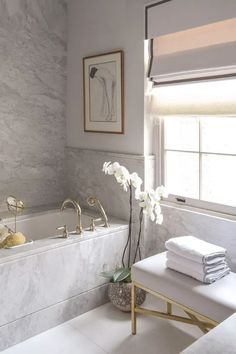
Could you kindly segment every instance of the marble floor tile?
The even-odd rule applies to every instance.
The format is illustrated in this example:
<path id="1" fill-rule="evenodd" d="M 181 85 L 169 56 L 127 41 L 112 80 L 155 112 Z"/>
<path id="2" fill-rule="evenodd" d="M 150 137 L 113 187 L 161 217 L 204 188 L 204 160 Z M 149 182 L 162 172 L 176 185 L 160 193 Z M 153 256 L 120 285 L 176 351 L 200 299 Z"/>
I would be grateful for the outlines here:
<path id="1" fill-rule="evenodd" d="M 71 326 L 69 322 L 54 328 L 41 334 L 31 338 L 28 340 L 1 352 L 3 354 L 102 354 L 106 353 L 105 351 L 90 340 L 76 329 Z"/>
<path id="2" fill-rule="evenodd" d="M 138 316 L 137 329 L 137 336 L 131 336 L 130 314 L 121 312 L 117 310 L 109 303 L 74 319 L 69 323 L 75 328 L 80 329 L 81 332 L 110 354 L 169 354 L 177 354 L 201 336 L 201 332 L 193 326 L 186 326 L 186 325 L 152 317 Z M 163 304 L 152 297 L 148 297 L 146 301 L 146 307 L 155 308 L 160 310 L 164 310 Z"/>
<path id="3" fill-rule="evenodd" d="M 2 354 L 39 354 L 43 353 L 52 354 L 102 354 L 106 353 L 111 354 L 177 354 L 187 347 L 202 335 L 200 330 L 193 326 L 190 326 L 161 319 L 141 316 L 138 317 L 137 336 L 132 336 L 130 332 L 130 314 L 121 312 L 108 303 L 65 323 L 2 352 Z M 146 301 L 146 307 L 154 308 L 163 310 L 163 306 L 152 297 L 148 297 Z"/>

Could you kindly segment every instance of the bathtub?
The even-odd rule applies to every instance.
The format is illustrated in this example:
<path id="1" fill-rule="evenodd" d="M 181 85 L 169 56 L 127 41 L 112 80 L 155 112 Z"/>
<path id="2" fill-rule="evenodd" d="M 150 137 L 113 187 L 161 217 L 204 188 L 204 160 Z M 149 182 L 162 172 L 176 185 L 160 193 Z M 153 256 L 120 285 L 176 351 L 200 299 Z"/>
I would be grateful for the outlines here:
<path id="1" fill-rule="evenodd" d="M 0 351 L 20 342 L 28 338 L 60 324 L 93 308 L 99 306 L 107 301 L 107 280 L 100 276 L 101 271 L 114 268 L 121 263 L 122 251 L 127 239 L 128 231 L 128 226 L 126 222 L 109 218 L 110 227 L 97 226 L 95 231 L 88 231 L 92 216 L 86 211 L 82 216 L 82 223 L 84 230 L 81 236 L 75 234 L 66 239 L 58 238 L 59 233 L 56 228 L 66 224 L 69 231 L 74 231 L 77 221 L 75 210 L 68 209 L 61 212 L 56 208 L 19 216 L 17 220 L 17 230 L 25 234 L 28 240 L 33 240 L 33 243 L 10 249 L 0 249 L 0 286 L 1 300 L 0 323 Z M 4 219 L 4 222 L 14 229 L 14 218 Z"/>
<path id="2" fill-rule="evenodd" d="M 97 218 L 99 215 L 86 211 L 82 213 L 82 223 L 83 231 L 81 235 L 76 234 L 75 229 L 77 222 L 77 216 L 75 210 L 68 208 L 61 212 L 58 207 L 57 209 L 53 208 L 54 209 L 46 209 L 42 211 L 29 211 L 29 213 L 17 216 L 16 231 L 21 232 L 25 235 L 27 241 L 25 244 L 7 249 L 0 249 L 0 264 L 5 261 L 19 258 L 23 256 L 45 251 L 52 248 L 61 247 L 70 244 L 84 241 L 92 238 L 101 237 L 107 234 L 123 229 L 127 229 L 127 226 L 125 222 L 113 218 L 109 220 L 110 226 L 108 229 L 101 225 L 96 226 L 95 232 L 90 230 L 90 225 L 93 218 Z M 13 217 L 4 218 L 3 216 L 4 223 L 14 231 L 15 226 Z M 64 226 L 66 225 L 69 232 L 69 238 L 61 238 L 63 232 L 56 229 L 59 227 Z"/>
<path id="3" fill-rule="evenodd" d="M 69 232 L 75 232 L 75 227 L 77 223 L 77 215 L 73 209 L 66 209 L 62 212 L 57 209 L 53 210 L 48 210 L 44 212 L 23 216 L 18 217 L 17 220 L 16 231 L 20 231 L 26 236 L 27 240 L 33 240 L 33 241 L 59 236 L 63 233 L 56 228 L 66 225 Z M 92 216 L 82 214 L 82 223 L 84 231 L 88 231 L 89 227 L 91 223 Z M 10 228 L 14 230 L 14 222 L 12 218 L 8 219 L 4 219 L 4 221 Z M 101 230 L 101 226 L 98 226 L 97 230 Z M 92 233 L 85 232 L 86 236 Z"/>

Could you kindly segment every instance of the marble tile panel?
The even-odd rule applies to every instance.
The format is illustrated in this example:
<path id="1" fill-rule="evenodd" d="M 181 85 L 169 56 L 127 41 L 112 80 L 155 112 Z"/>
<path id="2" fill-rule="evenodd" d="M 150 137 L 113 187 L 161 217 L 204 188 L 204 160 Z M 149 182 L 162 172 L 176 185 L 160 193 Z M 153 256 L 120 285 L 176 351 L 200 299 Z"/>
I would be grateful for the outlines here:
<path id="1" fill-rule="evenodd" d="M 35 312 L 3 326 L 0 326 L 0 351 L 10 347 L 40 333 L 45 331 L 73 318 L 84 313 L 105 303 L 108 301 L 107 296 L 107 284 L 103 285 L 85 292 L 61 302 L 46 308 L 43 308 L 39 311 Z M 45 348 L 47 353 L 48 348 Z M 25 353 L 26 348 L 24 348 Z"/>
<path id="2" fill-rule="evenodd" d="M 236 272 L 236 221 L 218 217 L 212 216 L 206 214 L 170 207 L 163 207 L 164 221 L 161 226 L 149 223 L 145 231 L 145 251 L 147 256 L 164 251 L 165 247 L 165 241 L 172 237 L 187 235 L 193 235 L 208 242 L 217 244 L 227 249 L 227 255 L 229 264 L 232 270 Z"/>
<path id="3" fill-rule="evenodd" d="M 0 324 L 1 326 L 38 311 L 94 288 L 103 284 L 107 281 L 99 275 L 101 271 L 114 268 L 121 263 L 121 255 L 127 236 L 127 230 L 120 230 L 120 231 L 108 234 L 98 237 L 67 245 L 36 254 L 21 258 L 17 260 L 0 264 L 0 283 L 5 285 L 1 287 L 1 301 Z"/>
<path id="4" fill-rule="evenodd" d="M 94 195 L 98 197 L 103 205 L 107 213 L 127 221 L 129 217 L 129 193 L 124 191 L 118 184 L 113 176 L 105 175 L 102 171 L 103 163 L 106 161 L 117 162 L 126 167 L 130 172 L 137 172 L 144 181 L 144 157 L 140 155 L 122 154 L 100 151 L 82 149 L 72 148 L 67 148 L 66 155 L 68 178 L 68 194 L 79 199 L 82 205 L 86 205 L 86 200 L 89 195 Z M 137 220 L 138 212 L 137 203 L 133 203 L 136 209 L 135 216 L 135 220 Z"/>
<path id="5" fill-rule="evenodd" d="M 1 59 L 0 76 L 0 209 L 4 210 L 6 207 L 4 201 L 7 195 L 15 195 L 24 201 L 27 206 L 44 204 L 56 202 L 64 198 L 65 176 L 64 169 L 66 124 L 65 119 L 66 77 L 66 52 L 67 12 L 66 1 L 62 0 L 49 1 L 45 0 L 18 0 L 14 1 L 0 0 L 0 55 Z"/>

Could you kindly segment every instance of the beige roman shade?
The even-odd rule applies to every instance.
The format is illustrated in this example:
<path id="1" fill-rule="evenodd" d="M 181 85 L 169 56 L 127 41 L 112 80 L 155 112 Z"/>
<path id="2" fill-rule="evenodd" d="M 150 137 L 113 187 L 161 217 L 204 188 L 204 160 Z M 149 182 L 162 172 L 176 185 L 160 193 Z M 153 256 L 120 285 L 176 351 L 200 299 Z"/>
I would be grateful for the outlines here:
<path id="1" fill-rule="evenodd" d="M 151 55 L 149 71 L 149 76 L 156 84 L 171 83 L 182 81 L 187 81 L 219 77 L 236 76 L 236 0 L 226 0 L 190 0 L 186 1 L 180 0 L 162 1 L 158 6 L 154 6 L 150 8 L 146 17 L 147 23 L 147 30 L 146 37 L 151 39 Z"/>

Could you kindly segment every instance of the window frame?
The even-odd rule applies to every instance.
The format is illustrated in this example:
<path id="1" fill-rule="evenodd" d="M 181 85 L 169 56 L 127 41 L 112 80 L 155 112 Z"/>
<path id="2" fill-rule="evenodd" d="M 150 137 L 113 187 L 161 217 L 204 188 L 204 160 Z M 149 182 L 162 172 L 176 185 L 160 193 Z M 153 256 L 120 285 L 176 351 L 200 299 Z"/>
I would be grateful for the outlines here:
<path id="1" fill-rule="evenodd" d="M 232 216 L 236 216 L 236 207 L 231 206 L 212 202 L 195 199 L 179 195 L 169 194 L 169 197 L 164 200 L 165 201 L 173 203 L 175 205 L 179 205 L 183 207 L 187 207 L 199 209 L 228 215 Z M 173 151 L 180 152 L 193 153 L 193 151 L 178 150 L 170 149 L 165 149 L 165 141 L 164 122 L 165 116 L 158 116 L 159 127 L 159 131 L 158 162 L 158 174 L 159 182 L 163 185 L 165 185 L 165 174 L 166 176 L 165 167 L 165 155 L 167 151 Z M 201 197 L 201 161 L 202 154 L 225 155 L 229 155 L 231 154 L 200 152 L 199 150 L 199 197 Z M 199 147 L 201 144 L 201 122 L 200 120 L 199 129 Z M 188 117 L 197 117 L 201 118 L 201 115 L 186 115 L 185 118 L 188 119 Z M 176 117 L 180 116 L 177 113 Z M 175 117 L 175 114 L 170 116 Z M 236 156 L 234 154 L 231 155 Z"/>

